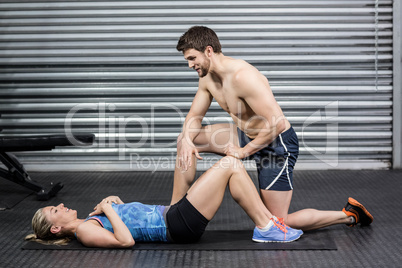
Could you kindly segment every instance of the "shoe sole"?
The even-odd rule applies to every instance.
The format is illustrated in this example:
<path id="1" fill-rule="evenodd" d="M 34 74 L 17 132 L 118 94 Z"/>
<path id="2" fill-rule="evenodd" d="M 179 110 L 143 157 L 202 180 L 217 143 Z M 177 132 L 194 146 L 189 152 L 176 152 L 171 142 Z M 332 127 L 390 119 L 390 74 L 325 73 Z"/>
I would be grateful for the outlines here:
<path id="1" fill-rule="evenodd" d="M 354 199 L 350 197 L 349 196 L 348 203 L 350 204 L 361 209 L 367 217 L 369 222 L 367 223 L 362 224 L 362 219 L 360 219 L 360 221 L 361 225 L 365 226 L 370 225 L 373 221 L 373 217 L 367 210 L 364 206 Z"/>
<path id="2" fill-rule="evenodd" d="M 286 241 L 272 241 L 274 240 L 270 241 L 262 240 L 252 238 L 252 241 L 262 243 L 286 243 L 295 241 L 300 238 L 302 234 L 299 234 L 301 235 L 296 238 L 292 240 Z"/>

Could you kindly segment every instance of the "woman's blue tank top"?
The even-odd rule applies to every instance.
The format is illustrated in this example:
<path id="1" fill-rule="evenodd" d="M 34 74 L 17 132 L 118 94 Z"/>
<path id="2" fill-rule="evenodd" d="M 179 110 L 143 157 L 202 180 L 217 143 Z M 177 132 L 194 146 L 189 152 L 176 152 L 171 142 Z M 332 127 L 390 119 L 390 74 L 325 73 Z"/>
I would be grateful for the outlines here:
<path id="1" fill-rule="evenodd" d="M 167 242 L 166 229 L 166 225 L 163 216 L 163 212 L 166 206 L 152 205 L 147 205 L 137 202 L 122 204 L 112 204 L 113 208 L 128 228 L 130 231 L 135 241 L 162 241 Z M 88 217 L 86 220 L 95 219 L 106 229 L 113 232 L 112 226 L 105 214 Z"/>

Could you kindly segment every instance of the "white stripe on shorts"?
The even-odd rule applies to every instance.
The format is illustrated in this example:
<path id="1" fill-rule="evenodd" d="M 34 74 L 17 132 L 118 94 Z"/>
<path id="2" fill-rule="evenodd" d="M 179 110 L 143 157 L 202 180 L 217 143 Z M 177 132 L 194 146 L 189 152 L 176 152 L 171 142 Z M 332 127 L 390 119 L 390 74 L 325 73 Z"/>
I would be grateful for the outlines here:
<path id="1" fill-rule="evenodd" d="M 271 188 L 279 178 L 282 174 L 286 167 L 287 177 L 288 181 L 291 189 L 293 189 L 292 183 L 291 183 L 289 175 L 288 166 L 288 159 L 290 155 L 290 153 L 288 151 L 286 146 L 283 141 L 281 134 L 279 134 L 279 137 L 282 145 L 285 149 L 285 151 L 288 155 L 288 157 L 287 157 L 284 165 L 282 169 L 275 179 L 272 181 L 270 185 L 265 188 L 265 190 L 269 190 L 269 188 Z"/>

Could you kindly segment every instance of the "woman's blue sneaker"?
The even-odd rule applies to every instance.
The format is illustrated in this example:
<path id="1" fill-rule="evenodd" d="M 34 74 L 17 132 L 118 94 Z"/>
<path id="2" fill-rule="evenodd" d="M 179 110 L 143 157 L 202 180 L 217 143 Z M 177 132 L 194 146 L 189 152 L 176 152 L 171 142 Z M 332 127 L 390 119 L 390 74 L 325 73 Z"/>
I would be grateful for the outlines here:
<path id="1" fill-rule="evenodd" d="M 267 231 L 263 231 L 259 228 L 255 227 L 252 240 L 256 242 L 291 242 L 297 240 L 303 234 L 303 230 L 294 229 L 284 224 L 283 220 L 281 219 L 278 220 L 276 217 L 270 218 L 273 222 L 273 226 Z"/>

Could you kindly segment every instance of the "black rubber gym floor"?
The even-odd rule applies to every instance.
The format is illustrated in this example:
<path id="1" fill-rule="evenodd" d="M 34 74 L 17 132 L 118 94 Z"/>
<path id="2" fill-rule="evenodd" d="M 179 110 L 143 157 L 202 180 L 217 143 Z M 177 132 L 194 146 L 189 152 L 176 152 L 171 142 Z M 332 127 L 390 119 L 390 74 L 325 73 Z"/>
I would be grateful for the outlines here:
<path id="1" fill-rule="evenodd" d="M 337 250 L 282 250 L 260 251 L 162 250 L 92 250 L 22 250 L 24 236 L 31 232 L 30 219 L 37 208 L 49 205 L 56 205 L 62 202 L 70 208 L 79 208 L 78 216 L 84 218 L 97 202 L 107 195 L 115 194 L 120 196 L 123 201 L 136 201 L 153 204 L 168 204 L 170 199 L 173 172 L 118 172 L 64 173 L 32 173 L 31 177 L 40 182 L 63 182 L 65 186 L 54 198 L 48 201 L 37 201 L 34 194 L 29 195 L 21 186 L 11 186 L 0 178 L 0 188 L 1 200 L 7 200 L 10 196 L 17 197 L 13 202 L 12 208 L 0 211 L 0 267 L 249 267 L 400 267 L 402 260 L 402 217 L 400 205 L 402 200 L 402 171 L 391 170 L 385 171 L 296 171 L 294 175 L 295 189 L 290 211 L 309 207 L 328 210 L 341 210 L 346 203 L 347 198 L 351 196 L 363 203 L 374 217 L 374 223 L 369 227 L 358 227 L 351 228 L 344 225 L 331 226 L 315 232 L 323 232 L 335 241 Z M 254 224 L 227 193 L 223 203 L 215 217 L 208 226 L 208 230 L 250 230 L 250 240 Z M 255 183 L 256 179 L 255 173 L 250 173 Z M 14 187 L 12 193 L 7 190 Z"/>

